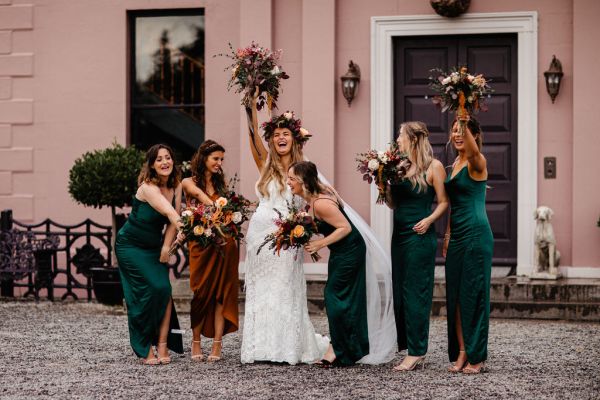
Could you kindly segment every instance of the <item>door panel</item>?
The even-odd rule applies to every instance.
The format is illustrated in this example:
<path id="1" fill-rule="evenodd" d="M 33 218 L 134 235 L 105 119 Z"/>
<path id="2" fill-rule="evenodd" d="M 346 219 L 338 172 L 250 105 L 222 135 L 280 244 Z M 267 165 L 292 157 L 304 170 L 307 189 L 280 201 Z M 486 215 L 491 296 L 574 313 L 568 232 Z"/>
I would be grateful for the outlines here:
<path id="1" fill-rule="evenodd" d="M 396 131 L 402 121 L 419 120 L 425 122 L 430 130 L 430 139 L 435 155 L 447 168 L 448 173 L 456 155 L 452 146 L 448 144 L 448 135 L 454 114 L 442 113 L 430 100 L 432 93 L 428 86 L 431 68 L 447 70 L 453 66 L 466 64 L 471 72 L 481 73 L 488 79 L 495 92 L 486 100 L 488 111 L 479 113 L 476 117 L 482 125 L 484 143 L 483 152 L 488 162 L 488 189 L 486 206 L 495 241 L 493 265 L 516 265 L 517 149 L 517 39 L 515 34 L 499 34 L 495 35 L 472 35 L 409 37 L 398 37 L 394 39 L 394 124 Z M 447 218 L 443 217 L 436 223 L 439 245 L 437 263 L 443 263 L 441 256 L 441 240 L 446 228 Z M 397 132 L 390 132 L 390 140 L 396 137 Z"/>

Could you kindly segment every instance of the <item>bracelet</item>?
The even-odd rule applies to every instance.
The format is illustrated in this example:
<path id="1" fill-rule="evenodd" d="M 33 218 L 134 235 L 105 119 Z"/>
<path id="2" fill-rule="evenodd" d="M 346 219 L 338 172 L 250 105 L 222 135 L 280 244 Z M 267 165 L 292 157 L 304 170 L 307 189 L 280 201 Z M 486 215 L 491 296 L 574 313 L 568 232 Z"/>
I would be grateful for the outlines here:
<path id="1" fill-rule="evenodd" d="M 450 239 L 451 234 L 450 236 L 450 234 L 445 234 L 444 237 L 446 239 Z"/>

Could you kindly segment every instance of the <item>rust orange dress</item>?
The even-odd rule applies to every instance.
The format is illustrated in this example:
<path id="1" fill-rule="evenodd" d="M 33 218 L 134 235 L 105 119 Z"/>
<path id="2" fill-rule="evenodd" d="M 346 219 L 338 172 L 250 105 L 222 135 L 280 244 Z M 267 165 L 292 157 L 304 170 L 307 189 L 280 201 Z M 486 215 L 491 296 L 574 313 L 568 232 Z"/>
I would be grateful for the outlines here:
<path id="1" fill-rule="evenodd" d="M 215 333 L 215 328 L 214 324 L 216 305 L 223 304 L 224 329 L 223 335 L 237 331 L 239 326 L 238 307 L 239 277 L 238 272 L 239 256 L 237 242 L 231 238 L 224 246 L 203 248 L 193 241 L 188 242 L 189 252 L 190 286 L 193 293 L 190 315 L 192 329 L 202 325 L 201 335 L 214 339 Z M 211 200 L 216 200 L 219 196 L 214 193 Z"/>

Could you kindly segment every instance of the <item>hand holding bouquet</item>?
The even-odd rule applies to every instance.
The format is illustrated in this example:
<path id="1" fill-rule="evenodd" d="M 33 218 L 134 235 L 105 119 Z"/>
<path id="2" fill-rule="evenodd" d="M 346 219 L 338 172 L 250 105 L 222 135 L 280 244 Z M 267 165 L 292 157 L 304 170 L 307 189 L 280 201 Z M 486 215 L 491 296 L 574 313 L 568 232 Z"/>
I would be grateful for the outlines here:
<path id="1" fill-rule="evenodd" d="M 374 182 L 378 188 L 378 194 L 377 203 L 380 204 L 385 201 L 385 191 L 386 184 L 398 182 L 405 176 L 411 164 L 406 155 L 400 152 L 396 143 L 392 143 L 387 151 L 382 151 L 370 150 L 365 153 L 360 153 L 356 159 L 358 163 L 357 169 L 363 176 L 363 180 L 370 184 Z"/>
<path id="2" fill-rule="evenodd" d="M 485 96 L 493 92 L 486 79 L 481 74 L 477 75 L 469 74 L 466 67 L 454 68 L 449 72 L 445 72 L 439 69 L 434 69 L 430 71 L 438 76 L 431 76 L 429 86 L 438 94 L 432 98 L 433 103 L 441 107 L 441 111 L 444 112 L 448 110 L 456 112 L 461 125 L 461 132 L 464 132 L 464 121 L 468 119 L 469 115 L 477 113 L 480 110 L 488 111 L 484 103 Z"/>
<path id="3" fill-rule="evenodd" d="M 232 75 L 228 83 L 228 90 L 236 86 L 235 92 L 244 94 L 243 95 L 241 104 L 250 109 L 256 92 L 258 92 L 257 109 L 261 110 L 266 103 L 269 110 L 277 108 L 276 103 L 279 94 L 280 80 L 289 78 L 278 63 L 282 51 L 271 51 L 253 42 L 248 47 L 236 50 L 229 44 L 231 54 L 218 54 L 218 56 L 224 56 L 233 60 L 232 64 L 225 69 L 232 69 Z"/>
<path id="4" fill-rule="evenodd" d="M 279 255 L 281 250 L 286 250 L 290 248 L 300 248 L 309 242 L 311 238 L 317 231 L 317 227 L 312 217 L 305 211 L 298 208 L 295 204 L 288 202 L 288 214 L 284 216 L 279 210 L 274 209 L 279 217 L 274 221 L 278 228 L 274 233 L 268 235 L 258 249 L 257 256 L 265 245 L 269 245 L 269 249 L 272 249 L 275 254 Z M 317 261 L 321 258 L 316 252 L 310 254 L 313 261 Z"/>
<path id="5" fill-rule="evenodd" d="M 170 254 L 174 253 L 177 247 L 185 240 L 194 240 L 203 248 L 213 245 L 225 245 L 229 239 L 239 240 L 243 239 L 242 224 L 249 219 L 253 204 L 242 195 L 235 193 L 234 188 L 238 180 L 237 176 L 231 179 L 227 187 L 225 196 L 215 200 L 214 205 L 201 204 L 196 207 L 186 207 L 181 214 L 181 221 L 182 225 L 176 241 L 171 248 Z"/>

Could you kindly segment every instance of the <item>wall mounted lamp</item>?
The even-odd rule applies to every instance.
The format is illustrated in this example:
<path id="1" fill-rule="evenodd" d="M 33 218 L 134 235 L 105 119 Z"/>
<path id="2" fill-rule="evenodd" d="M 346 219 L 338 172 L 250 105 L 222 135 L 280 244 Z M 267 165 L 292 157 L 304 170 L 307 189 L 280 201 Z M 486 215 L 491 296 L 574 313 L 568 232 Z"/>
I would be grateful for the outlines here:
<path id="1" fill-rule="evenodd" d="M 344 96 L 348 103 L 349 108 L 352 101 L 357 93 L 360 80 L 360 67 L 351 60 L 349 63 L 348 71 L 341 77 L 342 85 L 342 91 Z"/>
<path id="2" fill-rule="evenodd" d="M 553 58 L 550 65 L 549 70 L 545 71 L 544 73 L 547 91 L 550 96 L 553 104 L 555 101 L 555 99 L 559 92 L 561 82 L 563 75 L 561 62 L 553 54 Z"/>

